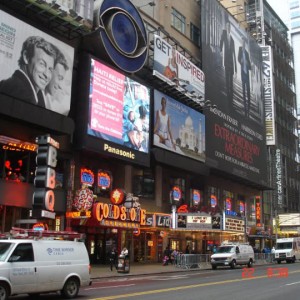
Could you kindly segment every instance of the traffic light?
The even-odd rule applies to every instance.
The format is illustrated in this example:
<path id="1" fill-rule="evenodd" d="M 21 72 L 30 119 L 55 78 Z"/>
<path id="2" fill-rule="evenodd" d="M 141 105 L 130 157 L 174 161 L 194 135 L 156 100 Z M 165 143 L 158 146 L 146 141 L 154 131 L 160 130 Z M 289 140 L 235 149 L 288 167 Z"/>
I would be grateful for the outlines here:
<path id="1" fill-rule="evenodd" d="M 57 149 L 59 148 L 59 144 L 48 135 L 44 135 L 46 136 L 41 136 L 36 139 L 38 146 L 36 161 L 37 167 L 36 167 L 34 183 L 33 204 L 33 209 L 45 209 L 50 211 L 54 211 L 55 197 L 54 191 L 55 185 L 55 168 L 57 164 Z"/>

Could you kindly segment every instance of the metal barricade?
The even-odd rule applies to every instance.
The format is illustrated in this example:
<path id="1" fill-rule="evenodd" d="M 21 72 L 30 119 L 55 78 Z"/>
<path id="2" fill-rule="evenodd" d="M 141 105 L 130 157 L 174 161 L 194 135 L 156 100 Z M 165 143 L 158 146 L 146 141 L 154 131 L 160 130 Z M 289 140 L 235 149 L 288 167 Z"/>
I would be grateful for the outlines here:
<path id="1" fill-rule="evenodd" d="M 183 268 L 187 269 L 194 268 L 206 268 L 209 263 L 210 263 L 210 255 L 206 254 L 178 254 L 175 259 L 175 266 L 179 268 Z"/>

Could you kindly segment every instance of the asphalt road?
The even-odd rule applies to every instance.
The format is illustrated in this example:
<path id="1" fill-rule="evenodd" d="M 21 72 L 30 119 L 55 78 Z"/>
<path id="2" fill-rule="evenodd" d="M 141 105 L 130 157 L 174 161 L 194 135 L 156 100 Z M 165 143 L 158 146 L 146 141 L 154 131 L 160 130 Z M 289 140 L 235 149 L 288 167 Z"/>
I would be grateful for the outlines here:
<path id="1" fill-rule="evenodd" d="M 153 275 L 119 277 L 94 280 L 92 286 L 82 289 L 77 299 L 102 300 L 124 299 L 129 300 L 133 299 L 153 300 L 151 299 L 168 300 L 192 300 L 209 299 L 226 300 L 231 299 L 254 300 L 261 300 L 270 299 L 274 300 L 291 299 L 299 299 L 300 279 L 300 263 L 290 264 L 283 263 L 279 265 L 272 265 L 258 266 L 252 269 L 244 268 L 238 268 L 233 270 L 225 268 L 219 268 L 216 270 L 199 270 L 184 272 Z M 61 299 L 60 295 L 52 294 L 39 297 L 43 300 Z M 11 299 L 27 299 L 23 296 L 11 297 Z"/>

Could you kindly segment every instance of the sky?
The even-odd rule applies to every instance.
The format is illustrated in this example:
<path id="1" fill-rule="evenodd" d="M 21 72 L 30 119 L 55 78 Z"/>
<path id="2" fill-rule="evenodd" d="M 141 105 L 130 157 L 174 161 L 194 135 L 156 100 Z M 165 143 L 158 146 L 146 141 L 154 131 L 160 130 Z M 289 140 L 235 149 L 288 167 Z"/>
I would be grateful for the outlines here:
<path id="1" fill-rule="evenodd" d="M 288 18 L 289 14 L 289 0 L 267 0 L 267 1 L 277 14 L 281 19 L 284 23 Z"/>

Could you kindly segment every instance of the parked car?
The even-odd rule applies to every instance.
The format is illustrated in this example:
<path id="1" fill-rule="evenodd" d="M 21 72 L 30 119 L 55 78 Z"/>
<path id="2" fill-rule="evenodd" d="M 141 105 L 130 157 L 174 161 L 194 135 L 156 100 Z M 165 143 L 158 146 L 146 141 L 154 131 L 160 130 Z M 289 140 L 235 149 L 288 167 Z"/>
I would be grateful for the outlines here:
<path id="1" fill-rule="evenodd" d="M 211 255 L 211 263 L 212 269 L 216 269 L 219 266 L 229 266 L 234 269 L 238 265 L 246 265 L 250 268 L 253 264 L 255 260 L 254 259 L 254 253 L 253 249 L 250 245 L 246 244 L 242 244 L 236 243 L 238 244 L 229 243 L 231 244 L 222 244 L 217 250 L 215 254 Z"/>
<path id="2" fill-rule="evenodd" d="M 76 297 L 81 286 L 87 286 L 91 284 L 90 273 L 90 264 L 87 250 L 84 243 L 76 241 L 52 240 L 10 239 L 5 240 L 0 240 L 0 290 L 1 300 L 5 300 L 10 296 L 20 294 L 27 294 L 35 296 L 41 293 L 60 291 L 63 297 L 70 299 Z"/>

